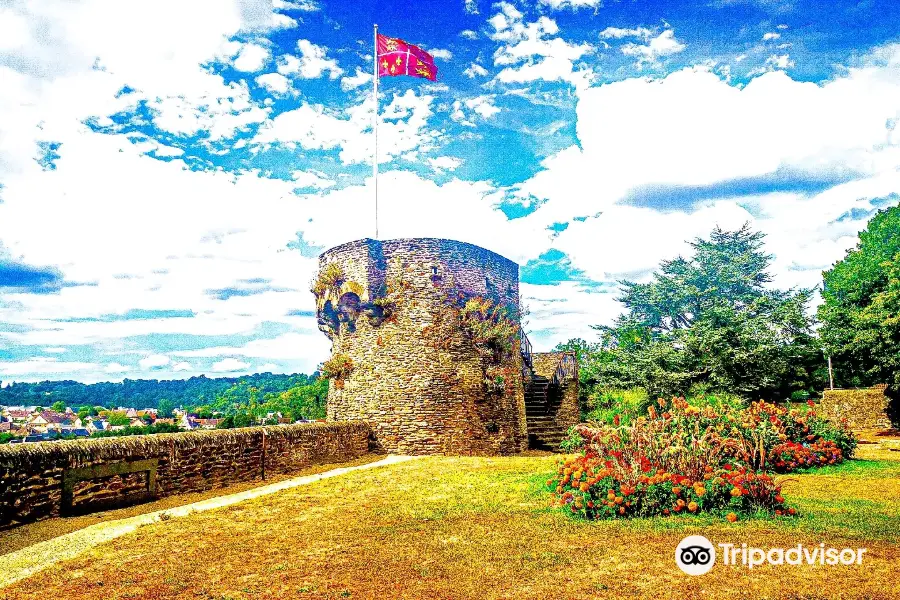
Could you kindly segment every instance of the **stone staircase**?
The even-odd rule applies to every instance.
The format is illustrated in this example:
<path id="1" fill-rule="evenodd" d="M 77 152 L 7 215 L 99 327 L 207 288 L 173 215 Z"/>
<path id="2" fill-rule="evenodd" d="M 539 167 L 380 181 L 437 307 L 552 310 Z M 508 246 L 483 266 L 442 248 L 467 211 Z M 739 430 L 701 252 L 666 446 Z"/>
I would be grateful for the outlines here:
<path id="1" fill-rule="evenodd" d="M 525 403 L 529 448 L 555 451 L 559 451 L 559 444 L 565 436 L 565 430 L 555 423 L 556 407 L 552 401 L 551 384 L 550 379 L 534 374 L 525 386 Z"/>

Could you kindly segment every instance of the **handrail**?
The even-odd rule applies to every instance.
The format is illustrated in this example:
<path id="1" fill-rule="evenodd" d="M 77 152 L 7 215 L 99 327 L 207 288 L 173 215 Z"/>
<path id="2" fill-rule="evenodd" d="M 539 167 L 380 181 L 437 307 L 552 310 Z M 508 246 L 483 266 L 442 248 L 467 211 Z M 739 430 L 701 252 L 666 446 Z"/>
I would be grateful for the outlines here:
<path id="1" fill-rule="evenodd" d="M 532 344 L 523 330 L 521 333 L 521 352 L 523 361 L 529 368 L 533 367 L 532 356 Z"/>
<path id="2" fill-rule="evenodd" d="M 566 352 L 560 359 L 550 383 L 561 386 L 564 385 L 571 379 L 577 379 L 577 360 L 574 352 Z"/>

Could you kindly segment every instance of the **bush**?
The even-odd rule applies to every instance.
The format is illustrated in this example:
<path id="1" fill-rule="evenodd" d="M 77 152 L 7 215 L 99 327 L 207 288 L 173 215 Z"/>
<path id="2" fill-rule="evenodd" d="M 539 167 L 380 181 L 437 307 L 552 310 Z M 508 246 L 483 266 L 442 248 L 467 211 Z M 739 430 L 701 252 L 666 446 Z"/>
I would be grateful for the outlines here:
<path id="1" fill-rule="evenodd" d="M 334 380 L 337 388 L 339 389 L 343 387 L 343 381 L 352 373 L 354 366 L 351 358 L 343 354 L 336 354 L 321 365 L 320 370 L 321 375 L 327 379 Z"/>
<path id="2" fill-rule="evenodd" d="M 629 424 L 637 417 L 646 414 L 648 408 L 652 403 L 650 396 L 644 388 L 637 387 L 628 389 L 606 388 L 594 394 L 589 400 L 589 411 L 584 416 L 583 421 L 609 425 Z"/>
<path id="3" fill-rule="evenodd" d="M 835 424 L 818 417 L 811 402 L 805 411 L 757 401 L 746 408 L 737 408 L 734 402 L 723 399 L 715 408 L 711 402 L 702 407 L 689 404 L 684 398 L 676 398 L 669 402 L 661 400 L 647 407 L 647 415 L 634 417 L 627 423 L 617 415 L 611 424 L 580 425 L 572 429 L 563 444 L 565 450 L 578 449 L 575 436 L 582 437 L 583 452 L 561 464 L 555 477 L 546 482 L 556 494 L 558 503 L 587 518 L 617 516 L 730 511 L 729 519 L 760 510 L 791 515 L 797 511 L 786 506 L 778 485 L 766 471 L 786 472 L 838 463 L 851 455 L 857 441 L 844 423 Z"/>
<path id="4" fill-rule="evenodd" d="M 717 513 L 735 521 L 738 514 L 751 514 L 761 510 L 771 511 L 778 515 L 795 515 L 796 509 L 785 506 L 779 487 L 769 475 L 727 465 L 719 470 L 707 465 L 702 476 L 697 479 L 646 465 L 645 471 L 632 480 L 628 470 L 619 469 L 615 461 L 604 460 L 597 454 L 590 452 L 585 455 L 570 457 L 560 465 L 556 478 L 548 480 L 547 484 L 558 496 L 559 505 L 584 518 L 593 519 L 680 514 Z"/>

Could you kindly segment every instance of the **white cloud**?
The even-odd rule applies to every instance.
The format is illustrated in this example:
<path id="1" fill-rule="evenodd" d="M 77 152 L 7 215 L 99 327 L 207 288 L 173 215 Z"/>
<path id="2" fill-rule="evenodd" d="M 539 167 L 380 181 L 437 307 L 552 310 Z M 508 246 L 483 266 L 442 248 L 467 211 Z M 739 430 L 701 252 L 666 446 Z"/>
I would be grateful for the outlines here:
<path id="1" fill-rule="evenodd" d="M 666 29 L 656 37 L 649 39 L 649 43 L 643 44 L 629 43 L 622 47 L 621 52 L 626 55 L 638 58 L 638 65 L 655 62 L 659 58 L 682 52 L 687 47 L 675 38 L 673 29 Z"/>
<path id="2" fill-rule="evenodd" d="M 357 88 L 373 81 L 373 74 L 370 72 L 357 67 L 355 74 L 351 76 L 345 76 L 341 78 L 341 86 L 342 90 L 347 91 Z"/>
<path id="3" fill-rule="evenodd" d="M 591 7 L 598 8 L 602 6 L 602 0 L 540 0 L 540 3 L 546 5 L 554 9 L 569 8 L 575 9 L 587 7 Z"/>
<path id="4" fill-rule="evenodd" d="M 478 5 L 478 0 L 464 0 L 464 9 L 467 14 L 479 14 Z"/>
<path id="5" fill-rule="evenodd" d="M 501 111 L 494 103 L 495 97 L 488 95 L 478 96 L 478 97 L 465 100 L 465 105 L 483 118 L 487 119 L 495 115 Z"/>
<path id="6" fill-rule="evenodd" d="M 340 149 L 340 158 L 344 165 L 370 161 L 374 147 L 374 142 L 371 130 L 373 102 L 371 97 L 367 97 L 362 103 L 351 107 L 343 113 L 304 103 L 296 109 L 284 112 L 262 126 L 253 143 L 265 145 L 275 143 L 296 144 L 305 149 L 320 150 Z M 392 100 L 382 108 L 379 129 L 379 162 L 385 162 L 414 151 L 429 151 L 442 133 L 428 127 L 428 120 L 433 114 L 431 107 L 434 97 L 430 95 L 419 95 L 409 88 L 404 94 L 394 94 Z"/>
<path id="7" fill-rule="evenodd" d="M 268 49 L 259 45 L 250 43 L 243 45 L 232 65 L 236 70 L 244 72 L 256 72 L 262 69 L 268 61 L 270 57 L 270 53 Z"/>
<path id="8" fill-rule="evenodd" d="M 462 30 L 459 35 L 464 38 L 471 40 L 475 40 L 479 38 L 478 33 L 472 30 Z"/>
<path id="9" fill-rule="evenodd" d="M 233 358 L 227 358 L 212 364 L 212 371 L 221 373 L 224 372 L 233 372 L 246 370 L 250 367 L 250 363 L 243 362 Z"/>
<path id="10" fill-rule="evenodd" d="M 75 361 L 68 362 L 60 361 L 54 358 L 30 358 L 19 361 L 0 362 L 0 377 L 27 376 L 26 379 L 35 379 L 35 376 L 50 376 L 76 373 L 88 371 L 95 368 L 95 364 Z"/>
<path id="11" fill-rule="evenodd" d="M 276 10 L 297 10 L 307 12 L 313 12 L 321 10 L 319 3 L 312 0 L 301 0 L 297 1 L 279 0 L 273 0 L 273 5 Z"/>
<path id="12" fill-rule="evenodd" d="M 767 249 L 777 255 L 774 269 L 778 286 L 816 285 L 823 269 L 841 256 L 861 224 L 836 221 L 853 206 L 867 207 L 867 198 L 883 197 L 900 188 L 900 153 L 884 143 L 890 133 L 886 126 L 900 105 L 900 73 L 891 64 L 900 54 L 898 46 L 879 62 L 849 69 L 845 75 L 818 85 L 793 80 L 781 70 L 758 76 L 742 87 L 732 86 L 706 69 L 685 69 L 661 79 L 632 79 L 592 88 L 580 94 L 577 112 L 579 145 L 565 149 L 544 162 L 545 169 L 520 186 L 515 194 L 522 199 L 534 197 L 544 203 L 532 214 L 519 220 L 522 227 L 537 232 L 556 222 L 570 225 L 553 239 L 553 246 L 569 255 L 574 267 L 599 280 L 639 276 L 686 249 L 682 240 L 707 233 L 715 225 L 735 228 L 745 221 L 768 234 Z M 770 193 L 762 182 L 757 197 L 750 192 L 736 201 L 730 196 L 728 182 L 772 177 L 786 171 L 814 180 L 853 172 L 857 178 L 819 193 L 790 192 Z M 622 205 L 624 198 L 640 199 L 654 192 L 664 200 L 666 189 L 673 189 L 669 212 L 660 212 L 661 206 Z M 680 189 L 710 189 L 691 204 L 675 203 Z M 634 236 L 633 223 L 640 223 L 641 236 Z"/>
<path id="13" fill-rule="evenodd" d="M 112 362 L 107 364 L 104 369 L 104 373 L 115 374 L 126 372 L 130 370 L 130 368 L 119 363 L 115 362 Z"/>
<path id="14" fill-rule="evenodd" d="M 46 353 L 56 354 L 59 353 L 65 353 L 68 349 L 64 347 L 44 347 L 46 348 L 42 348 L 42 351 Z"/>
<path id="15" fill-rule="evenodd" d="M 476 63 L 471 63 L 471 65 L 462 72 L 470 78 L 481 77 L 488 75 L 488 71 L 482 66 Z"/>
<path id="16" fill-rule="evenodd" d="M 458 100 L 454 101 L 450 115 L 451 119 L 461 124 L 471 127 L 476 127 L 475 120 L 469 111 L 476 113 L 483 119 L 487 119 L 502 111 L 495 104 L 495 95 L 483 95 L 465 100 Z"/>
<path id="17" fill-rule="evenodd" d="M 535 22 L 524 24 L 522 13 L 509 3 L 502 2 L 497 5 L 500 11 L 488 21 L 494 30 L 490 38 L 502 43 L 494 53 L 494 65 L 505 67 L 496 75 L 496 80 L 503 83 L 523 83 L 535 81 L 566 81 L 580 88 L 586 87 L 593 77 L 589 69 L 576 68 L 575 61 L 595 50 L 589 43 L 571 44 L 556 36 L 559 32 L 558 24 L 552 19 L 542 16 Z"/>
<path id="18" fill-rule="evenodd" d="M 335 186 L 335 181 L 326 177 L 323 173 L 319 172 L 301 171 L 294 171 L 292 174 L 292 179 L 298 187 L 311 187 L 317 189 L 325 189 Z"/>
<path id="19" fill-rule="evenodd" d="M 599 33 L 599 37 L 606 39 L 621 39 L 629 37 L 635 37 L 647 40 L 654 35 L 655 31 L 644 27 L 630 28 L 624 28 L 608 27 Z"/>
<path id="20" fill-rule="evenodd" d="M 171 370 L 174 372 L 181 372 L 192 371 L 193 367 L 190 363 L 186 362 L 180 362 L 172 365 Z"/>
<path id="21" fill-rule="evenodd" d="M 327 48 L 314 44 L 308 40 L 302 39 L 297 42 L 297 48 L 300 53 L 299 57 L 288 55 L 281 57 L 279 61 L 278 72 L 287 75 L 293 75 L 305 79 L 316 79 L 327 73 L 330 79 L 335 79 L 341 76 L 344 71 L 338 65 L 336 60 L 327 58 Z"/>
<path id="22" fill-rule="evenodd" d="M 459 158 L 447 156 L 442 156 L 435 158 L 429 158 L 428 162 L 435 171 L 441 173 L 445 171 L 453 171 L 463 163 Z"/>
<path id="23" fill-rule="evenodd" d="M 144 370 L 148 370 L 157 369 L 169 365 L 171 361 L 167 356 L 159 354 L 151 355 L 139 360 L 139 366 Z"/>
<path id="24" fill-rule="evenodd" d="M 289 80 L 280 73 L 267 73 L 256 78 L 256 83 L 269 91 L 279 95 L 285 95 L 291 88 L 291 84 Z"/>
<path id="25" fill-rule="evenodd" d="M 450 50 L 438 48 L 439 49 L 428 49 L 427 51 L 433 58 L 441 60 L 449 60 L 453 58 L 453 54 Z"/>
<path id="26" fill-rule="evenodd" d="M 768 32 L 764 34 L 762 39 L 765 41 L 773 40 L 777 40 L 781 37 L 779 33 L 775 32 Z"/>

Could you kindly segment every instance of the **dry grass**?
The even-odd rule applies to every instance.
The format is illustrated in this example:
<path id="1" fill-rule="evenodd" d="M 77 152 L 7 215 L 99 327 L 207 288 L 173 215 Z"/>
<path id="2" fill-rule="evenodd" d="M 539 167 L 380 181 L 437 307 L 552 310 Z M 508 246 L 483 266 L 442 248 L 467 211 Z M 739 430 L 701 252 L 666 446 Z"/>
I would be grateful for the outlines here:
<path id="1" fill-rule="evenodd" d="M 344 467 L 364 464 L 382 459 L 383 455 L 369 454 L 359 459 L 343 463 L 316 465 L 294 473 L 269 476 L 265 481 L 259 480 L 239 483 L 200 492 L 195 492 L 167 497 L 154 501 L 118 509 L 104 511 L 76 517 L 48 519 L 20 526 L 10 530 L 0 531 L 0 556 L 99 523 L 117 520 L 194 503 L 206 499 L 238 493 L 242 491 L 296 477 L 324 472 L 339 466 Z"/>
<path id="2" fill-rule="evenodd" d="M 787 493 L 805 514 L 798 520 L 754 520 L 732 524 L 701 518 L 676 518 L 590 523 L 577 521 L 549 508 L 541 484 L 556 459 L 545 456 L 502 458 L 431 458 L 352 474 L 218 510 L 148 526 L 45 571 L 0 592 L 3 598 L 206 598 L 210 599 L 289 598 L 504 598 L 739 597 L 758 598 L 898 598 L 895 583 L 900 572 L 900 452 L 876 458 L 879 448 L 861 447 L 862 461 L 794 478 Z M 676 543 L 688 533 L 702 533 L 714 541 L 767 547 L 825 544 L 869 549 L 862 567 L 761 567 L 752 571 L 719 565 L 707 576 L 692 578 L 679 572 L 672 561 Z"/>

